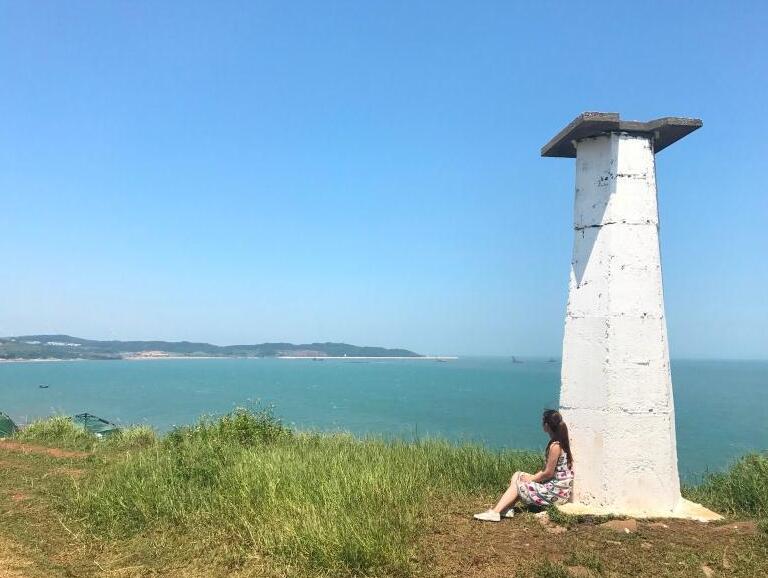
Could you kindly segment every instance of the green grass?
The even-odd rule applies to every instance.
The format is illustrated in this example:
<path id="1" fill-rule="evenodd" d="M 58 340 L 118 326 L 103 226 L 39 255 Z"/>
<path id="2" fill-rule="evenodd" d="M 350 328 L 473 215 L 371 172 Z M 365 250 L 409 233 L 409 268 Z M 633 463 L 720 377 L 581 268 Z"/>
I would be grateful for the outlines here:
<path id="1" fill-rule="evenodd" d="M 594 551 L 585 549 L 579 551 L 573 552 L 566 558 L 565 563 L 568 566 L 582 566 L 590 570 L 597 575 L 602 575 L 604 569 L 601 559 Z"/>
<path id="2" fill-rule="evenodd" d="M 481 446 L 432 440 L 410 442 L 334 434 L 295 433 L 266 412 L 237 411 L 220 418 L 205 418 L 192 426 L 179 428 L 160 438 L 147 427 L 130 428 L 101 442 L 63 417 L 33 424 L 16 438 L 48 446 L 93 450 L 98 459 L 89 459 L 83 475 L 63 477 L 52 488 L 57 513 L 78 533 L 104 544 L 117 544 L 116 551 L 148 552 L 163 567 L 181 567 L 192 562 L 236 569 L 258 560 L 272 576 L 409 576 L 421 573 L 418 547 L 438 509 L 454 504 L 494 499 L 515 470 L 536 471 L 542 463 L 539 453 L 490 450 Z M 700 485 L 685 488 L 686 497 L 728 515 L 768 519 L 768 456 L 751 454 L 736 462 L 728 472 L 708 476 Z M 571 555 L 566 564 L 583 565 L 599 575 L 604 569 L 600 558 L 587 552 Z M 566 570 L 561 564 L 540 561 L 530 567 L 530 575 L 558 577 Z M 566 517 L 560 522 L 577 523 Z"/>
<path id="3" fill-rule="evenodd" d="M 204 419 L 196 425 L 175 430 L 158 442 L 110 461 L 96 475 L 73 481 L 60 502 L 70 518 L 84 520 L 91 532 L 114 539 L 126 539 L 143 532 L 159 530 L 186 533 L 215 544 L 226 538 L 234 564 L 255 552 L 312 571 L 343 575 L 364 574 L 411 575 L 418 534 L 424 529 L 433 508 L 460 495 L 496 494 L 516 469 L 535 470 L 541 463 L 540 455 L 521 452 L 493 452 L 479 446 L 451 444 L 435 440 L 409 442 L 357 439 L 348 435 L 294 434 L 265 412 L 255 414 L 240 410 L 218 420 Z"/>
<path id="4" fill-rule="evenodd" d="M 158 443 L 158 437 L 155 431 L 150 426 L 144 425 L 139 425 L 126 428 L 122 428 L 119 432 L 113 433 L 99 441 L 95 448 L 107 452 L 116 452 L 134 450 L 139 450 L 153 446 Z"/>
<path id="5" fill-rule="evenodd" d="M 531 564 L 527 572 L 523 573 L 526 577 L 535 578 L 572 578 L 572 576 L 564 565 L 560 563 L 545 559 Z"/>
<path id="6" fill-rule="evenodd" d="M 693 501 L 701 503 L 720 513 L 735 516 L 745 516 L 768 519 L 768 453 L 761 454 L 749 454 L 739 459 L 725 472 L 708 474 L 701 483 L 695 486 L 684 488 L 684 496 Z"/>
<path id="7" fill-rule="evenodd" d="M 83 427 L 74 423 L 70 417 L 64 416 L 56 416 L 48 419 L 33 422 L 15 434 L 13 438 L 20 441 L 65 449 L 87 451 L 91 450 L 98 440 Z"/>
<path id="8" fill-rule="evenodd" d="M 82 451 L 102 451 L 113 452 L 144 448 L 156 444 L 158 440 L 157 435 L 151 427 L 144 425 L 125 428 L 104 438 L 100 438 L 89 432 L 81 425 L 74 422 L 67 416 L 57 416 L 33 422 L 13 435 L 12 439 L 23 442 L 69 450 Z"/>

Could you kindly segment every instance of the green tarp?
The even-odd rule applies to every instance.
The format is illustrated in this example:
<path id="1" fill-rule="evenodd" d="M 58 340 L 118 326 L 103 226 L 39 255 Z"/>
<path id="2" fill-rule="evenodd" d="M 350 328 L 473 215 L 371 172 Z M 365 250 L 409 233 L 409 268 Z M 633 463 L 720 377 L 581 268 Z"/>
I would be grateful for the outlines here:
<path id="1" fill-rule="evenodd" d="M 88 431 L 100 437 L 108 436 L 121 430 L 120 428 L 114 424 L 100 417 L 87 413 L 82 413 L 74 416 L 73 421 L 78 424 L 83 426 Z"/>
<path id="2" fill-rule="evenodd" d="M 0 411 L 0 437 L 6 437 L 11 435 L 18 431 L 18 428 L 11 418 L 6 414 Z"/>

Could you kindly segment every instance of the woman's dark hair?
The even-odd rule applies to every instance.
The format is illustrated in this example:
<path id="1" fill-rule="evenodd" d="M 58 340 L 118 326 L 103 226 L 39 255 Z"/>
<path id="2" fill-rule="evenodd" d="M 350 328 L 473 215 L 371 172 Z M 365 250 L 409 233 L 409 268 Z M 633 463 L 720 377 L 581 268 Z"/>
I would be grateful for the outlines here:
<path id="1" fill-rule="evenodd" d="M 568 466 L 572 468 L 573 460 L 573 456 L 570 447 L 568 429 L 559 411 L 548 409 L 544 411 L 542 418 L 542 423 L 547 425 L 551 433 L 552 438 L 548 444 L 544 455 L 548 455 L 549 448 L 554 441 L 558 442 L 562 450 L 566 452 L 567 458 Z"/>

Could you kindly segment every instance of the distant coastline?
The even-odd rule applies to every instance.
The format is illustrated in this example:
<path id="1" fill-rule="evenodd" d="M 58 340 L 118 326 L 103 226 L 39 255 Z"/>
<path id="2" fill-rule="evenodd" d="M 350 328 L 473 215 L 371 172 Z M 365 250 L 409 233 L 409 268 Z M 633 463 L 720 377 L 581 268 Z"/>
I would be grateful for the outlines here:
<path id="1" fill-rule="evenodd" d="M 459 356 L 431 356 L 421 355 L 419 356 L 320 356 L 316 357 L 300 356 L 276 356 L 277 359 L 300 360 L 373 360 L 410 360 L 443 361 L 457 360 Z"/>
<path id="2" fill-rule="evenodd" d="M 359 359 L 433 359 L 403 348 L 389 348 L 374 346 L 361 346 L 332 342 L 300 344 L 284 343 L 269 343 L 221 346 L 201 342 L 137 341 L 105 341 L 85 339 L 61 334 L 49 335 L 27 335 L 0 338 L 0 362 L 40 361 L 177 359 L 260 358 Z"/>
<path id="3" fill-rule="evenodd" d="M 55 358 L 0 358 L 0 364 L 5 363 L 50 363 L 68 361 L 88 361 L 88 359 L 78 358 L 63 359 Z"/>
<path id="4" fill-rule="evenodd" d="M 172 356 L 126 356 L 121 358 L 109 359 L 67 358 L 18 358 L 10 359 L 0 358 L 0 363 L 44 363 L 94 361 L 150 361 L 177 360 L 248 359 L 252 360 L 273 359 L 319 361 L 324 360 L 368 360 L 372 361 L 381 360 L 410 360 L 433 361 L 451 361 L 458 360 L 459 356 L 428 356 L 424 355 L 416 356 L 320 356 L 316 357 L 300 356 L 183 356 Z"/>

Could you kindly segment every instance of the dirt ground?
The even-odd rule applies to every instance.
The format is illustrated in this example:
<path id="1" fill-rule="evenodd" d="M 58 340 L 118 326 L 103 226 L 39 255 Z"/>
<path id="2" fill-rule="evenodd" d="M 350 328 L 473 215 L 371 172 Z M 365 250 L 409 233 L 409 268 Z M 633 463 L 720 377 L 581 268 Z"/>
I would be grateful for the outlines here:
<path id="1" fill-rule="evenodd" d="M 604 520 L 586 520 L 567 526 L 550 523 L 546 514 L 520 513 L 513 518 L 499 523 L 478 522 L 471 518 L 466 509 L 457 506 L 447 513 L 435 532 L 425 540 L 425 548 L 435 575 L 441 578 L 492 578 L 547 575 L 541 568 L 549 561 L 565 566 L 573 576 L 752 576 L 756 568 L 768 573 L 768 561 L 754 560 L 762 552 L 753 548 L 759 531 L 754 521 L 734 521 L 724 524 L 709 524 L 679 520 L 614 522 L 618 526 L 635 526 L 631 530 L 613 529 L 601 525 Z M 474 511 L 483 511 L 488 504 L 476 504 Z"/>
<path id="2" fill-rule="evenodd" d="M 79 458 L 86 457 L 91 454 L 86 452 L 65 450 L 17 442 L 4 439 L 0 441 L 0 451 L 21 452 L 21 453 L 45 455 L 56 458 Z"/>
<path id="3" fill-rule="evenodd" d="M 20 546 L 3 537 L 0 537 L 0 578 L 25 578 L 29 576 L 29 572 L 34 564 L 25 556 Z"/>

